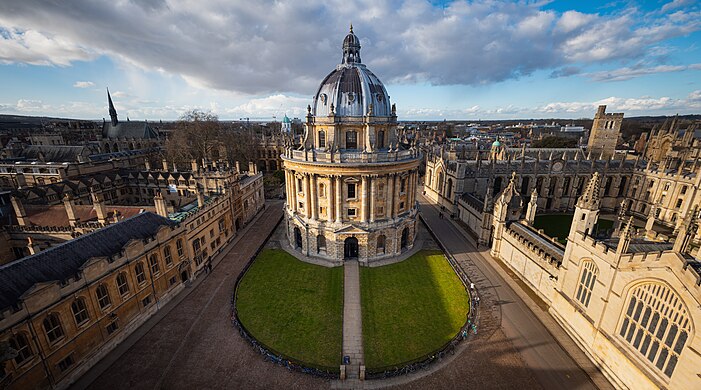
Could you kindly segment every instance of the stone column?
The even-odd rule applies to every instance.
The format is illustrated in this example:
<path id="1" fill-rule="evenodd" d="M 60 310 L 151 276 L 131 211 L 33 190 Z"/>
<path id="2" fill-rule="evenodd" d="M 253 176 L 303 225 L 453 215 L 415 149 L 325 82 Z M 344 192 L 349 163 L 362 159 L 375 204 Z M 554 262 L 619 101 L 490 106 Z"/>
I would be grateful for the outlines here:
<path id="1" fill-rule="evenodd" d="M 394 201 L 395 187 L 394 182 L 395 184 L 395 174 L 393 173 L 388 175 L 387 191 L 387 195 L 386 199 L 387 203 L 386 208 L 386 215 L 388 219 L 394 218 L 393 213 Z"/>
<path id="2" fill-rule="evenodd" d="M 318 209 L 317 186 L 317 179 L 316 175 L 312 174 L 311 177 L 311 196 L 310 200 L 311 208 L 311 217 L 316 220 L 318 217 Z"/>
<path id="3" fill-rule="evenodd" d="M 396 218 L 398 214 L 399 205 L 400 201 L 400 193 L 401 177 L 398 177 L 398 175 L 395 175 L 394 182 L 394 197 L 392 213 L 392 218 Z"/>
<path id="4" fill-rule="evenodd" d="M 335 201 L 336 215 L 336 221 L 337 223 L 342 221 L 343 202 L 342 198 L 342 178 L 340 175 L 335 177 L 336 183 L 336 197 Z"/>
<path id="5" fill-rule="evenodd" d="M 285 173 L 285 179 L 286 189 L 285 187 L 286 193 L 286 201 L 288 209 L 288 210 L 292 210 L 292 206 L 291 201 L 292 197 L 291 186 L 291 176 L 290 172 L 286 170 Z"/>
<path id="6" fill-rule="evenodd" d="M 334 216 L 335 210 L 334 203 L 335 199 L 334 192 L 334 178 L 331 176 L 329 176 L 327 198 L 327 219 L 330 224 L 334 221 Z"/>
<path id="7" fill-rule="evenodd" d="M 305 209 L 305 214 L 307 218 L 311 218 L 312 214 L 313 201 L 311 195 L 310 174 L 306 173 L 304 176 L 304 194 L 306 210 Z"/>
<path id="8" fill-rule="evenodd" d="M 291 174 L 292 178 L 292 183 L 291 188 L 292 186 L 292 191 L 293 197 L 292 195 L 293 203 L 293 209 L 292 207 L 293 212 L 297 212 L 298 203 L 297 200 L 297 195 L 296 180 L 297 180 L 296 176 L 293 171 Z"/>
<path id="9" fill-rule="evenodd" d="M 377 186 L 376 187 L 377 176 L 375 175 L 371 177 L 370 186 L 370 198 L 369 200 L 370 204 L 369 208 L 370 210 L 370 214 L 369 219 L 372 224 L 375 220 L 375 211 L 376 205 L 375 200 L 377 196 L 376 190 Z"/>
<path id="10" fill-rule="evenodd" d="M 368 176 L 364 174 L 361 178 L 362 185 L 361 202 L 361 222 L 365 223 L 368 218 L 367 206 L 368 200 Z"/>

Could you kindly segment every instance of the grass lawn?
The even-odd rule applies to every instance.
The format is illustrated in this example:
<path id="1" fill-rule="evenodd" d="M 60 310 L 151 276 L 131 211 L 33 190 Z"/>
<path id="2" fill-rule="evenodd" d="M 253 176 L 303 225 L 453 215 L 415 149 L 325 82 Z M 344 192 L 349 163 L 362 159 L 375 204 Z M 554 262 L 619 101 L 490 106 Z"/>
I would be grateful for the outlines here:
<path id="1" fill-rule="evenodd" d="M 408 259 L 399 263 L 375 268 L 361 267 L 360 271 L 365 361 L 367 368 L 372 369 L 394 365 L 421 357 L 439 348 L 454 337 L 465 322 L 469 306 L 469 299 L 464 287 L 440 251 L 421 251 Z"/>
<path id="2" fill-rule="evenodd" d="M 301 262 L 283 250 L 265 249 L 259 255 L 240 283 L 238 291 L 237 307 L 240 321 L 254 337 L 277 352 L 313 365 L 337 368 L 341 363 L 342 341 L 343 293 L 343 267 L 328 268 Z"/>
<path id="3" fill-rule="evenodd" d="M 543 229 L 546 235 L 553 237 L 557 237 L 560 242 L 564 244 L 566 243 L 566 238 L 569 234 L 573 216 L 573 214 L 552 214 L 548 215 L 537 215 L 534 222 L 534 227 L 537 229 Z M 613 228 L 613 221 L 599 218 L 594 230 L 601 233 Z"/>

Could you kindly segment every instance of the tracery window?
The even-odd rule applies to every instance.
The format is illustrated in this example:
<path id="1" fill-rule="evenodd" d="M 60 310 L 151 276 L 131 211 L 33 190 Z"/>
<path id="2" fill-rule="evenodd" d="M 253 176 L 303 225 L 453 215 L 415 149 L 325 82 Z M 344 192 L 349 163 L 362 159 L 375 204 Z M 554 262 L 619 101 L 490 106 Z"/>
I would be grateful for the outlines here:
<path id="1" fill-rule="evenodd" d="M 578 301 L 586 307 L 588 307 L 593 289 L 595 284 L 598 273 L 598 267 L 591 261 L 585 261 L 583 263 L 581 276 L 578 288 L 576 297 Z"/>
<path id="2" fill-rule="evenodd" d="M 632 291 L 627 305 L 622 313 L 623 319 L 619 333 L 621 337 L 667 377 L 671 377 L 690 333 L 691 325 L 687 311 L 681 299 L 669 286 L 653 282 L 649 282 L 637 286 Z"/>

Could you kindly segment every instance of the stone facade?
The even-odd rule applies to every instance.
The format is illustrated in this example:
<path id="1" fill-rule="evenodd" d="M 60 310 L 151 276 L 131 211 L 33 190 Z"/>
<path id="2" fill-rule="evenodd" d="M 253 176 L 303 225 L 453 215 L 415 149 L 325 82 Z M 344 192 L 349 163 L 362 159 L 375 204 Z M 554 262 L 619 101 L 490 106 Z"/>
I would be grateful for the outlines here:
<path id="1" fill-rule="evenodd" d="M 605 158 L 613 156 L 619 139 L 621 126 L 624 114 L 620 113 L 607 114 L 605 105 L 599 106 L 593 122 L 588 142 L 588 150 L 591 154 Z"/>
<path id="2" fill-rule="evenodd" d="M 289 245 L 308 256 L 320 257 L 339 264 L 346 258 L 356 258 L 364 264 L 380 259 L 394 256 L 412 247 L 416 233 L 416 191 L 420 154 L 414 145 L 400 146 L 397 131 L 397 118 L 384 87 L 375 76 L 360 63 L 358 39 L 351 31 L 344 42 L 344 61 L 322 83 L 315 98 L 313 111 L 309 106 L 305 124 L 305 134 L 300 146 L 289 144 L 282 158 L 286 176 L 286 209 Z M 349 79 L 347 83 L 337 82 L 343 78 Z"/>

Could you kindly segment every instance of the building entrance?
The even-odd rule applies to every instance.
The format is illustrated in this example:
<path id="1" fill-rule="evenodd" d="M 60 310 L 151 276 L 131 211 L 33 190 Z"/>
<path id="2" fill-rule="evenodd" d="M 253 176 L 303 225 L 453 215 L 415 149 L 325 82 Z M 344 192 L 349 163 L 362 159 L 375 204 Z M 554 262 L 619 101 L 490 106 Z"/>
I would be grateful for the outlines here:
<path id="1" fill-rule="evenodd" d="M 358 242 L 357 238 L 353 237 L 345 238 L 344 245 L 344 260 L 354 259 L 358 259 Z"/>

